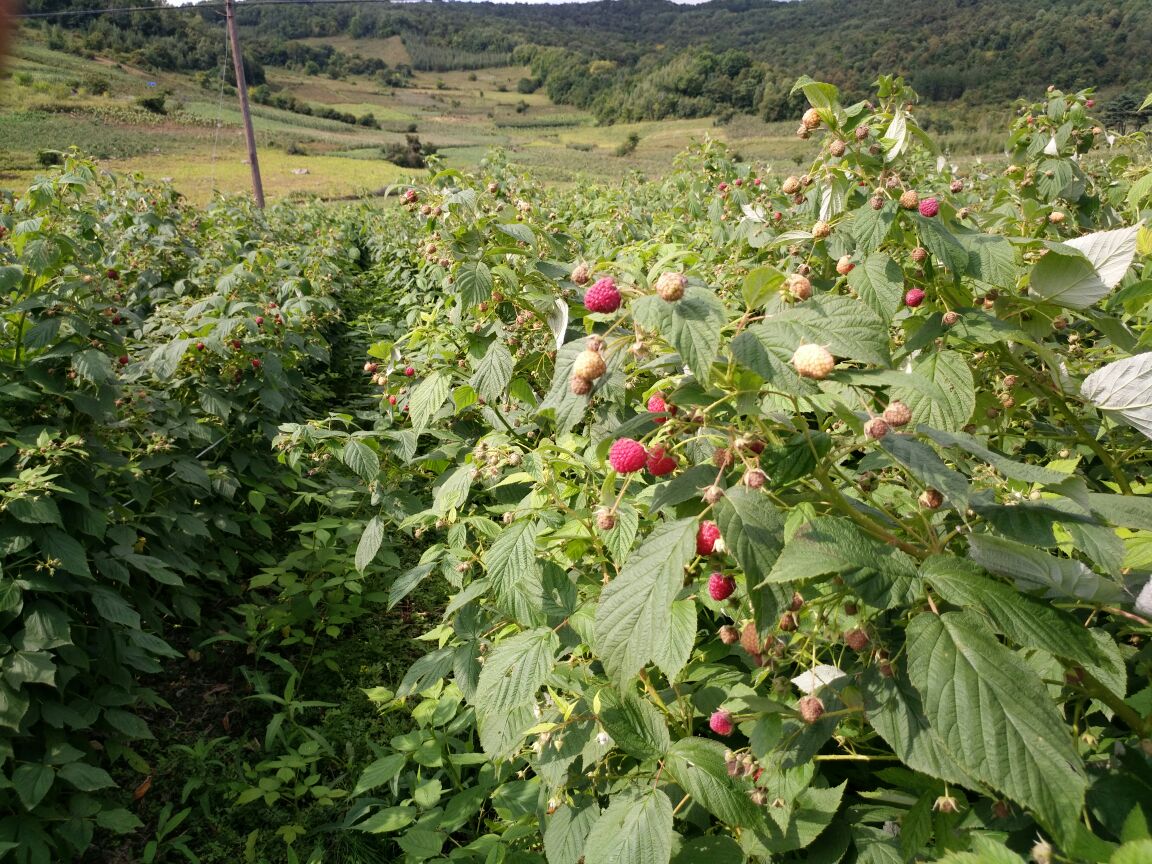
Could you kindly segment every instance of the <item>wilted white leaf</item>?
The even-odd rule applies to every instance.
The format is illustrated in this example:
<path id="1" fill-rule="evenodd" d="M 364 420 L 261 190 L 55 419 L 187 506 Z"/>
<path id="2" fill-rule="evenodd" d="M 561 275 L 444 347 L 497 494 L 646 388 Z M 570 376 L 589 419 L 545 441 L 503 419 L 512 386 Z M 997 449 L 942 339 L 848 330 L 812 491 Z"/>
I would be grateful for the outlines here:
<path id="1" fill-rule="evenodd" d="M 821 687 L 830 684 L 840 678 L 846 677 L 846 673 L 834 666 L 826 664 L 821 664 L 802 674 L 792 679 L 792 683 L 802 692 L 807 695 L 812 693 Z"/>
<path id="2" fill-rule="evenodd" d="M 1119 419 L 1152 438 L 1152 353 L 1145 353 L 1105 365 L 1087 377 L 1081 386 L 1081 393 L 1083 397 L 1104 412 Z"/>
<path id="3" fill-rule="evenodd" d="M 1065 241 L 1065 245 L 1073 247 L 1082 253 L 1093 266 L 1103 283 L 1110 289 L 1114 288 L 1127 273 L 1135 254 L 1140 224 L 1126 228 L 1097 232 Z"/>
<path id="4" fill-rule="evenodd" d="M 1142 589 L 1135 602 L 1135 610 L 1141 614 L 1146 615 L 1152 615 L 1152 579 L 1151 577 Z"/>
<path id="5" fill-rule="evenodd" d="M 764 211 L 760 208 L 756 208 L 748 204 L 743 204 L 741 208 L 745 218 L 750 221 L 762 224 L 767 222 Z"/>
<path id="6" fill-rule="evenodd" d="M 547 324 L 554 336 L 557 351 L 564 345 L 564 337 L 569 321 L 569 311 L 568 306 L 564 301 L 557 299 L 554 306 L 547 319 Z"/>
<path id="7" fill-rule="evenodd" d="M 1055 246 L 1034 265 L 1031 276 L 1031 293 L 1037 297 L 1073 309 L 1084 309 L 1105 298 L 1127 273 L 1136 251 L 1137 235 L 1140 225 L 1128 228 L 1092 233 Z"/>

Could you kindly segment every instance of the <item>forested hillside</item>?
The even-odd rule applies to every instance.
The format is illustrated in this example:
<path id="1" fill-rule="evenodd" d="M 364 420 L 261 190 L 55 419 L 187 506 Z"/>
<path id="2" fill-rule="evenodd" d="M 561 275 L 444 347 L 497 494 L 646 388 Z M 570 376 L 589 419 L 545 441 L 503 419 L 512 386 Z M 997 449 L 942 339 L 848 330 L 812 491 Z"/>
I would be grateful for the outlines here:
<path id="1" fill-rule="evenodd" d="M 1152 4 L 1139 0 L 813 0 L 785 3 L 768 0 L 723 0 L 687 7 L 659 0 L 613 0 L 597 3 L 558 5 L 430 3 L 378 4 L 320 3 L 255 6 L 239 11 L 253 72 L 260 81 L 259 63 L 298 66 L 318 73 L 383 72 L 383 61 L 360 58 L 346 40 L 342 51 L 296 41 L 310 37 L 369 39 L 402 36 L 418 69 L 467 69 L 518 61 L 530 63 L 534 76 L 522 83 L 526 91 L 542 86 L 554 101 L 589 109 L 603 122 L 746 113 L 780 120 L 796 109 L 787 93 L 799 74 L 817 74 L 855 96 L 863 93 L 881 70 L 902 73 L 927 100 L 979 105 L 1011 101 L 1039 79 L 1071 90 L 1094 85 L 1111 94 L 1146 92 L 1150 80 L 1145 48 L 1152 40 Z M 158 68 L 208 70 L 218 63 L 212 31 L 221 25 L 217 9 L 40 19 L 56 39 L 93 51 L 116 51 Z M 120 5 L 116 0 L 29 0 L 29 13 Z"/>

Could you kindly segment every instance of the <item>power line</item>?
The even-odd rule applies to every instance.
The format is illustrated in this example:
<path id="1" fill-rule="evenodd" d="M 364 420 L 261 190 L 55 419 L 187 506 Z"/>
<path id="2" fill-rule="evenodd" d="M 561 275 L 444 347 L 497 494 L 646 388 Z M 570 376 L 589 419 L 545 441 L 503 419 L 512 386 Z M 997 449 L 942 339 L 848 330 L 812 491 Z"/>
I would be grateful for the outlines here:
<path id="1" fill-rule="evenodd" d="M 195 11 L 201 9 L 225 9 L 226 2 L 203 2 L 180 6 L 170 6 L 158 5 L 93 9 L 63 10 L 47 12 L 23 13 L 9 16 L 14 19 L 42 19 L 75 16 L 84 16 L 134 12 L 183 11 Z M 342 4 L 367 5 L 402 5 L 420 0 L 246 0 L 238 8 L 287 5 L 323 6 Z"/>

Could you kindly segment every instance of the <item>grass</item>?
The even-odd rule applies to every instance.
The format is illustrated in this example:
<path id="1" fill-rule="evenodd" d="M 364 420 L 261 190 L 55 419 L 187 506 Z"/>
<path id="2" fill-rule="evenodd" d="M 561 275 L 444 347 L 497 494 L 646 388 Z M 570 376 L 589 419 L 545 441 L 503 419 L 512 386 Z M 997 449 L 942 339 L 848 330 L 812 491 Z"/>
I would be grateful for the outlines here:
<path id="1" fill-rule="evenodd" d="M 766 163 L 779 174 L 812 157 L 815 144 L 796 139 L 792 123 L 769 124 L 752 117 L 738 117 L 720 127 L 708 118 L 598 126 L 588 113 L 551 104 L 544 93 L 517 93 L 517 82 L 531 73 L 527 67 L 506 66 L 481 70 L 415 73 L 408 88 L 390 88 L 369 77 L 332 78 L 273 68 L 267 70 L 269 85 L 305 102 L 360 116 L 371 112 L 383 128 L 373 130 L 254 104 L 252 110 L 266 192 L 270 200 L 293 195 L 344 196 L 386 185 L 411 175 L 377 158 L 383 144 L 400 141 L 413 126 L 423 142 L 435 145 L 449 167 L 470 170 L 493 148 L 507 149 L 513 160 L 546 181 L 566 183 L 588 176 L 615 178 L 636 170 L 653 177 L 668 172 L 677 153 L 708 135 L 729 144 L 746 159 Z M 235 93 L 201 86 L 199 77 L 152 72 L 47 49 L 25 30 L 25 40 L 14 48 L 9 78 L 0 84 L 0 188 L 21 189 L 38 171 L 37 151 L 78 146 L 112 170 L 138 172 L 154 178 L 170 177 L 177 188 L 194 201 L 207 201 L 217 192 L 246 194 L 250 184 Z M 992 153 L 998 148 L 1001 125 L 984 118 L 974 127 L 938 137 L 947 153 Z M 300 40 L 309 44 L 328 43 L 343 51 L 380 58 L 394 66 L 408 61 L 400 38 L 364 40 L 336 37 Z M 168 116 L 149 115 L 134 106 L 136 97 L 170 92 Z M 92 72 L 104 76 L 110 83 L 110 94 L 93 97 L 74 85 Z M 634 133 L 641 140 L 633 153 L 619 158 L 614 151 Z M 290 156 L 289 149 L 307 154 Z"/>

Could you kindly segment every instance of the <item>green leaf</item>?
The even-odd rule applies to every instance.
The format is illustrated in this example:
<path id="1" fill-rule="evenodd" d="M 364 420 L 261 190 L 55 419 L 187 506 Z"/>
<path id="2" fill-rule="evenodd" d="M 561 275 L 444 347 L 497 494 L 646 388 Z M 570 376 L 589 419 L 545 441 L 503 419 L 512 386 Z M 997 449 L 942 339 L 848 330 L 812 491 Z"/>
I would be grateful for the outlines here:
<path id="1" fill-rule="evenodd" d="M 885 242 L 896 217 L 896 204 L 888 200 L 880 210 L 874 210 L 869 201 L 852 213 L 850 227 L 852 234 L 856 241 L 857 249 L 863 252 L 871 252 L 879 248 Z"/>
<path id="2" fill-rule="evenodd" d="M 349 440 L 344 444 L 341 455 L 342 460 L 351 470 L 368 483 L 372 483 L 377 480 L 380 470 L 380 464 L 379 457 L 373 449 L 363 442 L 354 438 Z"/>
<path id="3" fill-rule="evenodd" d="M 727 316 L 722 303 L 711 293 L 699 288 L 689 288 L 682 299 L 672 304 L 669 326 L 663 334 L 680 355 L 683 361 L 702 384 L 707 385 L 711 377 L 712 369 L 721 345 L 721 330 L 727 322 Z"/>
<path id="4" fill-rule="evenodd" d="M 578 864 L 585 860 L 584 855 L 586 840 L 593 826 L 600 816 L 600 811 L 597 805 L 591 804 L 579 810 L 574 810 L 566 805 L 560 807 L 550 818 L 544 833 L 544 846 L 548 864 Z"/>
<path id="5" fill-rule="evenodd" d="M 396 580 L 389 589 L 388 604 L 388 609 L 392 609 L 413 590 L 431 573 L 436 569 L 439 564 L 440 559 L 438 555 L 427 561 L 423 561 L 407 571 Z M 473 582 L 473 586 L 481 583 Z M 483 588 L 487 586 L 486 579 Z"/>
<path id="6" fill-rule="evenodd" d="M 388 833 L 400 830 L 413 822 L 418 812 L 415 807 L 407 806 L 395 806 L 378 811 L 365 820 L 354 826 L 355 830 L 371 833 Z"/>
<path id="7" fill-rule="evenodd" d="M 40 684 L 56 687 L 56 668 L 53 662 L 53 654 L 47 651 L 17 651 L 0 658 L 0 668 L 6 681 L 17 689 L 25 684 Z"/>
<path id="8" fill-rule="evenodd" d="M 994 451 L 973 436 L 957 431 L 947 431 L 937 428 L 928 428 L 932 425 L 917 427 L 917 432 L 928 437 L 943 447 L 955 446 L 986 461 L 1007 478 L 1023 482 L 1041 484 L 1058 484 L 1066 481 L 1069 475 L 1053 470 L 1017 461 Z"/>
<path id="9" fill-rule="evenodd" d="M 947 505 L 964 512 L 969 504 L 969 486 L 966 476 L 948 467 L 932 448 L 908 435 L 890 433 L 881 440 L 881 445 L 893 458 L 904 466 L 914 478 L 927 487 L 934 488 L 943 493 Z"/>
<path id="10" fill-rule="evenodd" d="M 1021 646 L 1041 649 L 1059 657 L 1085 664 L 1109 662 L 1109 657 L 1100 650 L 1091 634 L 1076 618 L 1048 604 L 982 574 L 980 569 L 967 561 L 950 556 L 936 555 L 927 559 L 921 566 L 922 577 L 944 600 L 958 607 L 983 611 L 992 630 Z"/>
<path id="11" fill-rule="evenodd" d="M 117 378 L 112 365 L 112 358 L 97 349 L 91 348 L 75 353 L 72 358 L 72 368 L 80 379 L 96 384 L 102 384 L 114 382 Z"/>
<path id="12" fill-rule="evenodd" d="M 490 403 L 498 401 L 510 383 L 514 367 L 514 359 L 509 349 L 502 340 L 496 339 L 490 344 L 486 353 L 477 366 L 470 382 L 479 394 Z"/>
<path id="13" fill-rule="evenodd" d="M 1017 269 L 1015 248 L 1005 237 L 964 231 L 955 236 L 968 253 L 968 273 L 981 282 L 1003 290 L 1014 289 L 1017 281 Z"/>
<path id="14" fill-rule="evenodd" d="M 943 263 L 957 278 L 968 270 L 969 253 L 944 225 L 940 218 L 927 218 L 913 212 L 911 217 L 922 243 L 936 259 Z"/>
<path id="15" fill-rule="evenodd" d="M 790 345 L 792 350 L 804 342 L 824 345 L 836 356 L 883 366 L 890 366 L 889 345 L 886 323 L 883 318 L 865 304 L 848 297 L 836 295 L 820 295 L 787 309 L 764 323 L 763 328 L 772 342 Z"/>
<path id="16" fill-rule="evenodd" d="M 134 629 L 140 629 L 141 621 L 139 613 L 125 600 L 118 594 L 107 588 L 98 587 L 91 590 L 91 598 L 93 605 L 102 618 L 112 623 L 121 625 Z"/>
<path id="17" fill-rule="evenodd" d="M 738 843 L 727 835 L 707 835 L 693 838 L 684 842 L 672 857 L 671 864 L 744 864 L 746 858 Z"/>
<path id="18" fill-rule="evenodd" d="M 768 813 L 781 831 L 783 835 L 769 836 L 765 845 L 771 850 L 780 852 L 802 849 L 808 846 L 830 825 L 838 810 L 847 781 L 838 786 L 827 788 L 808 787 L 798 794 L 790 807 L 778 809 L 769 808 Z"/>
<path id="19" fill-rule="evenodd" d="M 95 817 L 96 824 L 100 827 L 118 834 L 126 834 L 143 827 L 143 822 L 131 812 L 123 808 L 113 808 L 115 809 L 100 810 Z"/>
<path id="20" fill-rule="evenodd" d="M 951 432 L 958 432 L 968 423 L 976 404 L 975 383 L 966 358 L 960 353 L 949 350 L 939 350 L 920 355 L 913 363 L 911 373 L 935 390 L 922 386 L 894 387 L 891 399 L 899 399 L 908 405 L 916 423 Z"/>
<path id="21" fill-rule="evenodd" d="M 29 708 L 30 700 L 27 694 L 7 684 L 4 680 L 0 679 L 0 728 L 6 728 L 16 732 L 20 732 L 23 719 Z"/>
<path id="22" fill-rule="evenodd" d="M 358 571 L 363 572 L 375 558 L 383 542 L 385 529 L 383 520 L 378 515 L 372 517 L 368 522 L 359 540 L 355 554 L 354 564 Z"/>
<path id="23" fill-rule="evenodd" d="M 883 253 L 875 253 L 868 256 L 848 274 L 848 284 L 866 304 L 886 322 L 890 324 L 895 314 L 899 310 L 904 292 L 903 285 L 903 272 L 893 259 Z M 870 213 L 872 208 L 866 207 Z"/>
<path id="24" fill-rule="evenodd" d="M 26 607 L 23 620 L 24 629 L 15 641 L 18 648 L 25 650 L 46 650 L 72 644 L 68 615 L 54 604 L 44 601 L 39 601 Z"/>
<path id="25" fill-rule="evenodd" d="M 1146 864 L 1152 860 L 1152 840 L 1146 839 L 1141 839 L 1126 843 L 1117 850 L 1109 860 L 1109 864 Z"/>
<path id="26" fill-rule="evenodd" d="M 401 753 L 392 753 L 373 762 L 364 769 L 349 797 L 356 797 L 392 781 L 400 772 L 406 763 L 406 756 Z"/>
<path id="27" fill-rule="evenodd" d="M 887 608 L 912 602 L 918 594 L 919 588 L 916 561 L 905 553 L 864 534 L 854 523 L 840 517 L 824 516 L 815 518 L 799 528 L 785 546 L 765 582 L 771 583 L 800 581 L 821 576 L 841 575 L 864 601 L 878 608 Z"/>
<path id="28" fill-rule="evenodd" d="M 57 503 L 46 494 L 27 494 L 21 497 L 8 499 L 7 512 L 18 521 L 28 524 L 52 524 L 63 527 Z"/>
<path id="29" fill-rule="evenodd" d="M 741 486 L 730 489 L 716 505 L 716 521 L 726 546 L 745 572 L 749 586 L 757 586 L 770 573 L 782 547 L 784 528 L 784 519 L 767 496 L 760 491 Z"/>
<path id="30" fill-rule="evenodd" d="M 614 795 L 609 806 L 592 827 L 587 839 L 584 851 L 584 860 L 598 864 L 668 864 L 670 859 L 673 824 L 672 804 L 665 793 L 659 790 L 642 792 L 630 789 Z"/>
<path id="31" fill-rule="evenodd" d="M 484 563 L 499 606 L 522 625 L 531 626 L 542 622 L 543 590 L 540 565 L 536 553 L 536 539 L 539 527 L 533 519 L 521 519 L 504 528 L 493 544 L 484 555 Z"/>
<path id="32" fill-rule="evenodd" d="M 922 698 L 926 717 L 960 765 L 975 777 L 1035 812 L 1041 824 L 1060 835 L 1078 819 L 1088 783 L 1072 735 L 1050 699 L 1046 688 L 1030 667 L 982 626 L 973 613 L 946 613 L 939 615 L 922 613 L 907 625 L 909 677 Z"/>
<path id="33" fill-rule="evenodd" d="M 986 836 L 972 835 L 974 851 L 953 851 L 938 860 L 938 864 L 1025 864 L 1023 859 L 1006 847 Z"/>
<path id="34" fill-rule="evenodd" d="M 494 285 L 492 276 L 488 267 L 483 263 L 461 262 L 455 274 L 455 284 L 460 293 L 461 308 L 471 311 L 480 303 L 486 301 L 491 297 Z"/>
<path id="35" fill-rule="evenodd" d="M 696 603 L 690 599 L 674 601 L 672 605 L 671 624 L 667 640 L 659 643 L 663 650 L 655 652 L 654 661 L 670 682 L 674 682 L 687 663 L 696 640 L 697 630 Z"/>
<path id="36" fill-rule="evenodd" d="M 1055 557 L 1043 551 L 1017 542 L 986 534 L 969 536 L 969 557 L 988 571 L 1012 578 L 1023 591 L 1043 590 L 1048 597 L 1083 600 L 1098 603 L 1121 603 L 1125 595 L 1119 586 L 1104 579 L 1078 560 Z"/>
<path id="37" fill-rule="evenodd" d="M 669 639 L 672 604 L 683 583 L 685 565 L 690 561 L 695 549 L 696 522 L 692 518 L 659 525 L 630 557 L 619 575 L 601 593 L 595 617 L 595 640 L 597 651 L 609 675 L 623 686 L 650 661 L 665 652 L 661 643 Z"/>
<path id="38" fill-rule="evenodd" d="M 448 398 L 450 391 L 451 380 L 449 375 L 440 371 L 434 371 L 417 386 L 409 399 L 409 413 L 413 429 L 419 432 L 427 428 L 435 416 Z"/>
<path id="39" fill-rule="evenodd" d="M 518 634 L 501 642 L 488 656 L 480 675 L 475 700 L 481 743 L 485 752 L 495 758 L 508 758 L 519 745 L 523 733 L 534 724 L 533 710 L 538 690 L 553 667 L 555 654 L 559 647 L 559 638 L 551 629 L 542 628 Z"/>
<path id="40" fill-rule="evenodd" d="M 601 722 L 618 747 L 626 753 L 641 760 L 663 756 L 667 752 L 671 742 L 664 717 L 652 704 L 628 691 L 619 696 L 610 690 L 601 691 L 602 709 L 600 715 Z"/>
<path id="41" fill-rule="evenodd" d="M 749 272 L 742 282 L 742 298 L 747 309 L 753 309 L 763 306 L 780 288 L 784 283 L 785 275 L 775 268 L 770 266 L 761 266 Z"/>
<path id="42" fill-rule="evenodd" d="M 87 792 L 118 786 L 112 777 L 103 769 L 81 762 L 72 762 L 61 766 L 58 770 L 58 776 L 78 789 Z"/>
<path id="43" fill-rule="evenodd" d="M 756 827 L 764 825 L 763 813 L 747 796 L 752 786 L 745 780 L 737 780 L 728 776 L 724 756 L 724 747 L 719 742 L 695 737 L 680 738 L 673 744 L 664 762 L 665 768 L 675 781 L 699 803 L 727 826 Z"/>
<path id="44" fill-rule="evenodd" d="M 31 812 L 44 798 L 53 785 L 55 778 L 55 773 L 50 766 L 36 763 L 27 763 L 18 766 L 13 772 L 11 778 L 12 785 L 25 808 Z"/>

